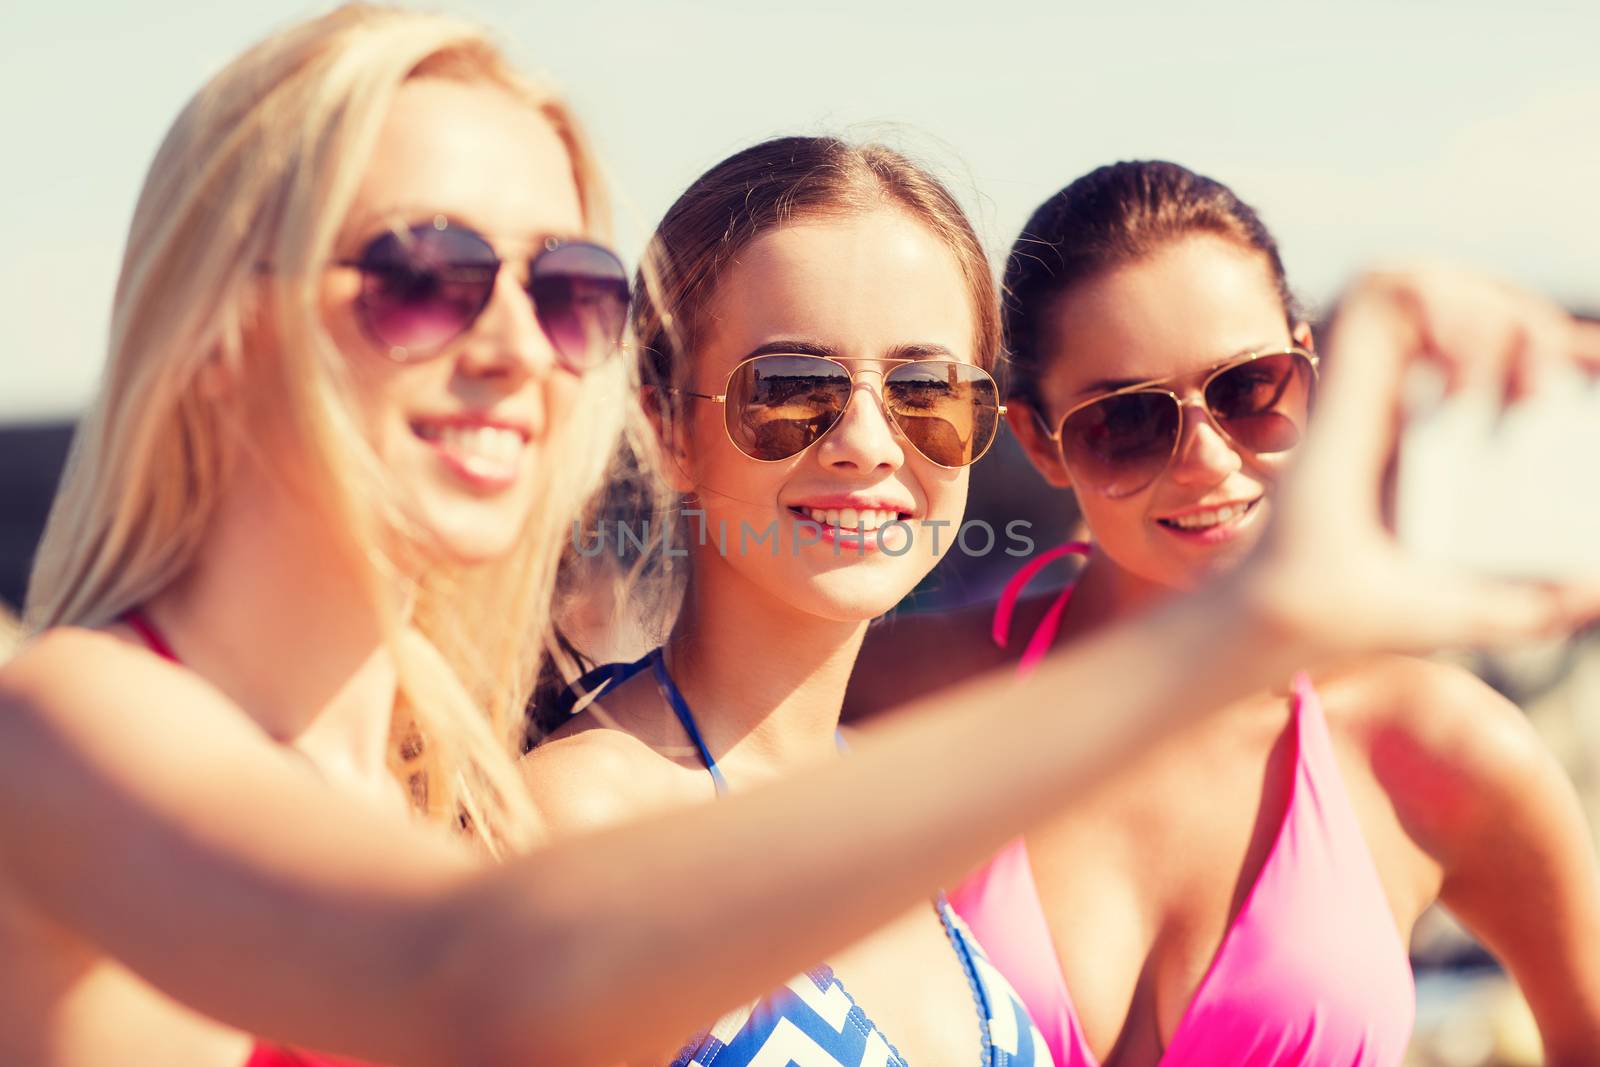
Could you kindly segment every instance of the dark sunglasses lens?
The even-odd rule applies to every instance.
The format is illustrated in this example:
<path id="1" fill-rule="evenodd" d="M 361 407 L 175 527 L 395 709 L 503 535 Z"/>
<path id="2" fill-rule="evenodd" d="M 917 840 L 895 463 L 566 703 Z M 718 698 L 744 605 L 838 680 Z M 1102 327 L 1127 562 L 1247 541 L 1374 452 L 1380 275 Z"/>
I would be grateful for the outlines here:
<path id="1" fill-rule="evenodd" d="M 625 267 L 611 251 L 596 245 L 578 242 L 556 246 L 535 258 L 530 268 L 529 291 L 538 321 L 568 370 L 582 371 L 598 365 L 619 348 L 627 313 L 630 292 Z"/>
<path id="2" fill-rule="evenodd" d="M 1256 453 L 1277 453 L 1293 448 L 1302 438 L 1312 402 L 1315 377 L 1310 359 L 1298 353 L 1282 353 L 1258 358 L 1221 372 L 1206 386 L 1206 403 L 1214 418 L 1240 446 Z"/>
<path id="3" fill-rule="evenodd" d="M 364 278 L 361 307 L 371 333 L 381 342 L 397 349 L 425 351 L 438 348 L 465 330 L 486 305 L 494 286 L 499 261 L 490 245 L 478 234 L 462 227 L 425 224 L 404 231 L 384 233 L 368 244 L 357 263 Z"/>
<path id="4" fill-rule="evenodd" d="M 946 468 L 969 465 L 988 450 L 998 430 L 999 402 L 996 381 L 978 366 L 953 361 L 929 360 L 895 366 L 885 377 L 885 396 L 888 409 L 906 439 L 927 459 Z"/>
<path id="5" fill-rule="evenodd" d="M 1105 397 L 1074 412 L 1062 425 L 1061 441 L 1063 456 L 1074 478 L 1088 487 L 1111 496 L 1126 496 L 1145 488 L 1162 472 L 1171 456 L 1180 431 L 1181 411 L 1177 401 L 1169 394 L 1151 391 L 1130 393 Z"/>
<path id="6" fill-rule="evenodd" d="M 726 410 L 727 427 L 736 446 L 746 455 L 759 460 L 774 461 L 795 456 L 821 437 L 838 421 L 848 402 L 852 388 L 850 376 L 843 366 L 821 357 L 797 355 L 773 355 L 754 358 L 738 366 L 729 383 Z"/>

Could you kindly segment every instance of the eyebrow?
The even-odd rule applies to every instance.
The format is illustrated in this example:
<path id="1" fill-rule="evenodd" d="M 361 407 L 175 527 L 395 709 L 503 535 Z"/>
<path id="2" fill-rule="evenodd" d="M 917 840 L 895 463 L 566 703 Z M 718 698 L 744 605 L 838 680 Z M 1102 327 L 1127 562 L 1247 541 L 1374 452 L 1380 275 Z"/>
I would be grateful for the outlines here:
<path id="1" fill-rule="evenodd" d="M 747 360 L 761 355 L 778 354 L 812 355 L 827 358 L 856 358 L 841 356 L 839 349 L 826 343 L 791 339 L 779 339 L 761 344 L 746 353 L 741 359 Z M 928 343 L 905 343 L 893 346 L 880 356 L 870 356 L 858 357 L 864 359 L 907 360 L 936 359 L 957 359 L 954 353 L 946 346 Z"/>
<path id="2" fill-rule="evenodd" d="M 583 234 L 545 230 L 509 237 L 485 227 L 459 212 L 414 204 L 400 203 L 375 211 L 365 213 L 356 220 L 361 224 L 351 229 L 347 237 L 360 241 L 369 241 L 387 231 L 395 232 L 431 223 L 437 218 L 443 217 L 449 224 L 473 230 L 488 239 L 498 252 L 501 245 L 519 245 L 525 242 L 530 249 L 536 249 L 551 240 L 562 242 L 585 239 Z"/>
<path id="3" fill-rule="evenodd" d="M 1108 393 L 1139 385 L 1165 382 L 1184 375 L 1168 375 L 1156 377 L 1108 378 L 1095 380 L 1073 394 L 1074 398 L 1080 398 L 1093 394 L 1103 392 Z M 1266 352 L 1272 348 L 1272 344 L 1257 344 L 1244 347 L 1196 372 L 1196 374 L 1206 374 L 1225 364 L 1250 354 Z"/>

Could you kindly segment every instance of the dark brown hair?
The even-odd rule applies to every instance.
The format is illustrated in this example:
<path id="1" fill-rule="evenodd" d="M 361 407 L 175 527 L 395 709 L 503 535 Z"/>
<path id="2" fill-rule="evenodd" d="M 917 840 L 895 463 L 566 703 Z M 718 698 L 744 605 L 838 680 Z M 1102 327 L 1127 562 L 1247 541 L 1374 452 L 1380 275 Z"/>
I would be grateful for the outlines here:
<path id="1" fill-rule="evenodd" d="M 768 140 L 726 158 L 697 179 L 667 211 L 647 249 L 634 310 L 634 326 L 641 354 L 641 373 L 646 382 L 667 382 L 683 372 L 683 355 L 693 351 L 705 309 L 713 298 L 722 275 L 736 256 L 754 240 L 789 223 L 817 217 L 841 217 L 889 207 L 900 209 L 929 228 L 955 255 L 968 287 L 975 321 L 974 356 L 980 366 L 993 370 L 1000 351 L 998 297 L 990 263 L 971 223 L 945 185 L 901 153 L 880 144 L 853 145 L 833 137 L 795 136 Z"/>
<path id="2" fill-rule="evenodd" d="M 1029 219 L 1008 255 L 1004 278 L 1003 329 L 1010 363 L 1009 394 L 1039 405 L 1038 380 L 1050 357 L 1043 334 L 1047 315 L 1062 295 L 1077 284 L 1137 260 L 1184 236 L 1206 233 L 1232 240 L 1261 254 L 1267 262 L 1291 328 L 1299 319 L 1276 242 L 1255 211 L 1224 184 L 1167 161 L 1134 161 L 1105 165 L 1077 179 L 1046 200 Z"/>

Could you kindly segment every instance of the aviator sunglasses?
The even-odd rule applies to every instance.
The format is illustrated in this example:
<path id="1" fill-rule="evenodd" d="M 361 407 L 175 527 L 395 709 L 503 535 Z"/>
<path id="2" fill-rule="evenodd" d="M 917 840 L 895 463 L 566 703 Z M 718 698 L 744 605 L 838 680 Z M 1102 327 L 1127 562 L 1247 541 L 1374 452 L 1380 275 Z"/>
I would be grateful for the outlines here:
<path id="1" fill-rule="evenodd" d="M 1054 430 L 1036 413 L 1042 429 L 1054 442 L 1074 482 L 1113 497 L 1128 496 L 1149 486 L 1166 470 L 1177 450 L 1182 434 L 1184 400 L 1167 386 L 1173 379 L 1163 378 L 1135 384 L 1090 398 L 1070 408 L 1056 422 Z M 1317 378 L 1318 357 L 1296 346 L 1238 357 L 1210 369 L 1198 390 L 1212 423 L 1239 447 L 1260 455 L 1292 449 L 1302 438 L 1312 406 Z"/>
<path id="2" fill-rule="evenodd" d="M 336 261 L 359 272 L 363 282 L 356 306 L 365 330 L 398 362 L 412 362 L 439 354 L 447 344 L 467 331 L 489 304 L 503 261 L 483 234 L 441 216 L 407 228 L 386 230 L 371 240 L 354 259 Z M 630 296 L 626 270 L 614 252 L 593 243 L 547 238 L 528 262 L 525 288 L 536 318 L 565 370 L 579 374 L 598 365 L 619 348 Z"/>
<path id="3" fill-rule="evenodd" d="M 791 459 L 825 436 L 841 419 L 853 395 L 855 374 L 845 362 L 894 364 L 882 374 L 882 402 L 892 426 L 925 458 L 940 467 L 957 468 L 976 462 L 993 444 L 1003 410 L 995 380 L 981 367 L 952 360 L 933 359 L 873 360 L 778 353 L 754 356 L 738 364 L 729 375 L 721 395 L 676 389 L 671 392 L 725 405 L 724 426 L 734 446 L 747 457 L 768 463 Z"/>

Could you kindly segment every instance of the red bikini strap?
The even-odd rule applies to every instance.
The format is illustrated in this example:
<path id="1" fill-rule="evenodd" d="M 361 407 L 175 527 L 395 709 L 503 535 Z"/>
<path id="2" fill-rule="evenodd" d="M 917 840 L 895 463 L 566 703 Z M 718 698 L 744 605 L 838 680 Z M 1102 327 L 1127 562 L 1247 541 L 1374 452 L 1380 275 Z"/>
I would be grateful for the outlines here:
<path id="1" fill-rule="evenodd" d="M 166 640 L 140 609 L 133 609 L 125 614 L 122 621 L 128 624 L 144 641 L 152 652 L 174 663 L 180 663 L 179 659 Z"/>

